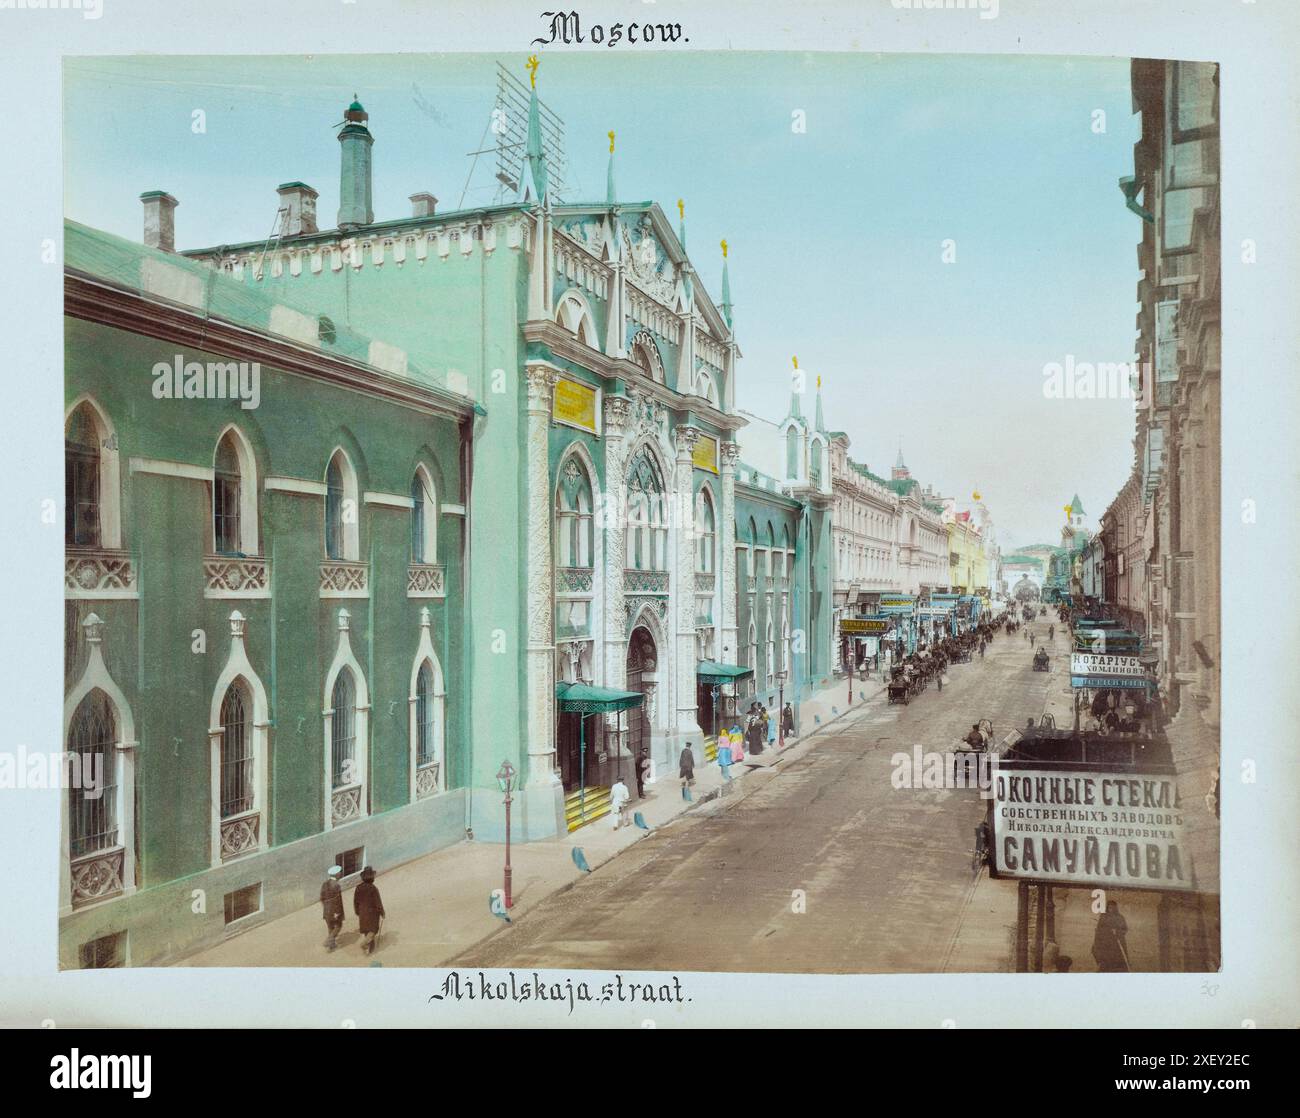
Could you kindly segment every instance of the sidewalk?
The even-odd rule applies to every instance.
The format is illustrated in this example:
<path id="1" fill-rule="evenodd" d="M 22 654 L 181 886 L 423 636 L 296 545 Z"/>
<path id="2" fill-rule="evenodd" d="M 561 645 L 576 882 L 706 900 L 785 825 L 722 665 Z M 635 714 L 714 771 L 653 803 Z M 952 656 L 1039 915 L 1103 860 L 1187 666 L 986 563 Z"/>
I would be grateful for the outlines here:
<path id="1" fill-rule="evenodd" d="M 502 888 L 505 845 L 464 841 L 381 873 L 376 880 L 390 917 L 385 923 L 375 955 L 367 957 L 361 953 L 350 888 L 344 890 L 345 928 L 333 953 L 324 950 L 325 928 L 318 904 L 253 928 L 177 962 L 176 966 L 301 966 L 324 967 L 391 966 L 437 967 L 506 927 L 506 921 L 491 912 L 491 890 Z M 627 825 L 615 831 L 608 816 L 558 838 L 511 846 L 513 920 L 586 875 L 573 860 L 578 848 L 592 872 L 649 833 L 630 822 L 637 811 L 651 830 L 670 825 L 684 813 L 718 798 L 725 785 L 719 765 L 698 759 L 691 802 L 684 800 L 675 774 L 667 774 L 646 787 L 646 799 L 630 803 Z M 802 701 L 800 717 L 804 732 L 779 751 L 774 747 L 733 767 L 728 794 L 741 793 L 755 771 L 767 772 L 809 749 L 816 735 L 848 714 L 846 679 Z M 854 679 L 855 710 L 885 689 L 881 681 Z M 320 882 L 304 883 L 311 896 Z"/>

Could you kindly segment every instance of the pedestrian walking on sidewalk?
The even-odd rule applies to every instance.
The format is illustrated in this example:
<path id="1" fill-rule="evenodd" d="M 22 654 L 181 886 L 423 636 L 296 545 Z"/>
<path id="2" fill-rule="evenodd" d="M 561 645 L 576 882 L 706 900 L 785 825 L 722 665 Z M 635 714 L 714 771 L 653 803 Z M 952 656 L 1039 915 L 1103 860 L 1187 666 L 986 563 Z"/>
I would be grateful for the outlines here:
<path id="1" fill-rule="evenodd" d="M 787 703 L 783 709 L 782 714 L 782 735 L 787 741 L 795 736 L 795 729 L 793 708 L 791 703 Z"/>
<path id="2" fill-rule="evenodd" d="M 745 741 L 744 736 L 741 732 L 739 725 L 733 725 L 731 732 L 732 756 L 734 764 L 743 761 L 745 756 Z"/>
<path id="3" fill-rule="evenodd" d="M 341 866 L 333 865 L 327 872 L 327 876 L 320 889 L 320 899 L 322 906 L 322 915 L 327 927 L 327 938 L 324 945 L 328 951 L 333 952 L 337 945 L 337 936 L 343 925 L 345 916 L 341 887 L 339 883 L 343 871 Z"/>
<path id="4" fill-rule="evenodd" d="M 612 829 L 617 830 L 622 825 L 624 812 L 631 793 L 620 776 L 610 788 L 610 797 Z"/>
<path id="5" fill-rule="evenodd" d="M 378 888 L 374 884 L 376 873 L 372 867 L 366 866 L 362 872 L 362 881 L 357 886 L 354 893 L 354 911 L 358 915 L 363 952 L 368 955 L 373 954 L 382 923 L 386 915 Z"/>
<path id="6" fill-rule="evenodd" d="M 635 762 L 635 778 L 637 789 L 637 796 L 639 800 L 645 798 L 644 787 L 649 778 L 651 763 L 647 747 L 642 746 Z"/>
<path id="7" fill-rule="evenodd" d="M 679 762 L 679 775 L 684 789 L 689 788 L 694 782 L 694 773 L 695 761 L 689 741 L 682 752 Z"/>
<path id="8" fill-rule="evenodd" d="M 777 738 L 777 728 L 776 719 L 764 706 L 763 711 L 763 723 L 766 733 L 767 746 L 771 747 L 774 746 Z"/>
<path id="9" fill-rule="evenodd" d="M 718 735 L 717 759 L 724 782 L 731 780 L 730 771 L 732 760 L 731 737 L 725 730 Z"/>
<path id="10" fill-rule="evenodd" d="M 1119 911 L 1119 903 L 1109 900 L 1106 910 L 1099 916 L 1091 950 L 1100 972 L 1126 972 L 1130 969 L 1125 940 L 1127 929 L 1126 922 Z"/>

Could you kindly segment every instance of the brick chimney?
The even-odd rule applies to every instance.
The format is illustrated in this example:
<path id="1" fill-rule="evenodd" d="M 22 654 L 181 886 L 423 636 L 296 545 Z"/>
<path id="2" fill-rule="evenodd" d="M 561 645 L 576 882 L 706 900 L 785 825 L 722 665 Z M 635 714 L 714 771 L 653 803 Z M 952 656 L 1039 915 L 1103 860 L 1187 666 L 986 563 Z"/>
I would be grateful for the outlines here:
<path id="1" fill-rule="evenodd" d="M 434 216 L 438 199 L 430 193 L 421 192 L 409 196 L 412 204 L 412 216 L 417 218 Z"/>
<path id="2" fill-rule="evenodd" d="M 174 221 L 174 210 L 178 203 L 177 199 L 163 191 L 150 191 L 140 195 L 144 210 L 143 243 L 147 246 L 171 253 L 175 252 Z"/>
<path id="3" fill-rule="evenodd" d="M 318 233 L 316 210 L 317 191 L 305 183 L 295 181 L 279 185 L 277 189 L 281 202 L 281 207 L 285 212 L 282 236 L 287 237 Z"/>

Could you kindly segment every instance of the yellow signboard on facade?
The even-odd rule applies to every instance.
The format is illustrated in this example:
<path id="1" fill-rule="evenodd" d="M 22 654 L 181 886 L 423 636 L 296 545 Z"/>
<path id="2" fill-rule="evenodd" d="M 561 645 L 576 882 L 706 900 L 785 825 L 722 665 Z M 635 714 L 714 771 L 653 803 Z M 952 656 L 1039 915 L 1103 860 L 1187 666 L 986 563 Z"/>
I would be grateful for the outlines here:
<path id="1" fill-rule="evenodd" d="M 718 474 L 718 443 L 716 439 L 704 434 L 700 434 L 696 443 L 693 454 L 693 463 L 695 467 Z"/>
<path id="2" fill-rule="evenodd" d="M 553 395 L 553 417 L 555 421 L 576 427 L 597 434 L 597 390 L 577 382 L 562 377 L 557 380 Z"/>

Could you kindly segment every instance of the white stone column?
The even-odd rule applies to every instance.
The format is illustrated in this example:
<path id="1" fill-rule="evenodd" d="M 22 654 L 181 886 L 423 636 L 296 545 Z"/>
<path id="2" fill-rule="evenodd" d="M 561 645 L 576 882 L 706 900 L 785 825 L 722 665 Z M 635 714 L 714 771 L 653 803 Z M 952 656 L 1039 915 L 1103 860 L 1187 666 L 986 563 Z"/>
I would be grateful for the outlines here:
<path id="1" fill-rule="evenodd" d="M 526 588 L 526 689 L 528 740 L 527 786 L 543 788 L 560 783 L 555 771 L 554 656 L 554 583 L 548 443 L 553 389 L 557 379 L 553 369 L 541 364 L 527 365 L 526 489 L 527 495 Z"/>
<path id="2" fill-rule="evenodd" d="M 739 646 L 738 641 L 735 492 L 735 470 L 739 455 L 739 446 L 732 441 L 720 446 L 721 492 L 720 528 L 721 546 L 720 579 L 721 583 L 721 623 L 717 654 L 720 661 L 738 663 Z M 723 653 L 724 647 L 731 651 Z"/>
<path id="3" fill-rule="evenodd" d="M 626 463 L 625 435 L 631 412 L 630 402 L 626 398 L 614 396 L 604 399 L 603 438 L 605 461 L 605 483 L 598 522 L 604 533 L 604 632 L 598 635 L 599 643 L 595 655 L 603 657 L 604 671 L 603 686 L 619 689 L 625 686 L 627 646 L 624 576 L 626 561 L 625 473 Z"/>
<path id="4" fill-rule="evenodd" d="M 693 453 L 700 433 L 696 428 L 679 426 L 675 432 L 676 459 L 674 489 L 677 518 L 675 536 L 674 577 L 671 584 L 670 615 L 676 623 L 673 681 L 675 693 L 675 731 L 680 735 L 701 734 L 697 718 L 696 693 L 694 552 L 696 539 L 694 513 L 693 472 Z"/>

